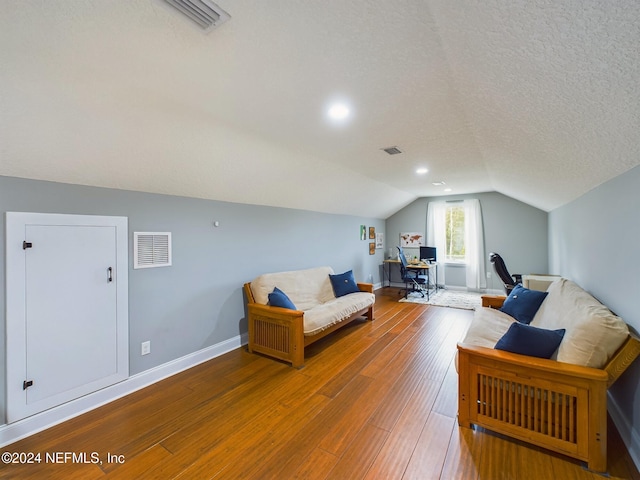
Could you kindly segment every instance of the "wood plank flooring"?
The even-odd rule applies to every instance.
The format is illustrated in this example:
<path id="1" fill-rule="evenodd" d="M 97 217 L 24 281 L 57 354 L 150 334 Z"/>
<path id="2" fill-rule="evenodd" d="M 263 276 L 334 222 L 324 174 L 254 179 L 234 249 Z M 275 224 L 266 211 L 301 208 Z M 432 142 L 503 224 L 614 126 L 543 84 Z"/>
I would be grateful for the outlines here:
<path id="1" fill-rule="evenodd" d="M 4 448 L 0 452 L 40 452 L 42 464 L 0 465 L 0 478 L 25 479 L 291 479 L 537 479 L 593 479 L 604 478 L 588 471 L 577 461 L 484 431 L 459 428 L 456 421 L 457 401 L 457 376 L 454 363 L 456 342 L 462 338 L 473 315 L 470 311 L 397 302 L 397 289 L 387 288 L 377 291 L 375 322 L 356 321 L 308 348 L 305 368 L 297 370 L 282 363 L 239 349 Z M 614 427 L 610 425 L 608 465 L 611 478 L 636 480 L 640 478 Z M 58 463 L 46 462 L 45 454 L 55 455 Z M 92 463 L 94 451 L 103 464 Z M 66 452 L 76 453 L 76 458 L 60 456 Z"/>

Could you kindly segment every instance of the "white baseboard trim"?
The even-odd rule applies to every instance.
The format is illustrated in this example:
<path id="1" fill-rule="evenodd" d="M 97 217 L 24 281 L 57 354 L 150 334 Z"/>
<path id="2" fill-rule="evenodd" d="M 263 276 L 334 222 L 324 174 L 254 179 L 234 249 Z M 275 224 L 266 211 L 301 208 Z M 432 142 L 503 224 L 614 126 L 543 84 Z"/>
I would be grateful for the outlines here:
<path id="1" fill-rule="evenodd" d="M 134 375 L 123 381 L 66 403 L 10 424 L 0 425 L 0 448 L 94 409 L 148 386 L 159 381 L 238 348 L 247 343 L 247 334 L 243 334 L 142 372 Z"/>
<path id="2" fill-rule="evenodd" d="M 608 411 L 637 469 L 640 471 L 640 434 L 632 428 L 632 423 L 626 419 L 619 406 L 611 394 L 608 392 Z"/>

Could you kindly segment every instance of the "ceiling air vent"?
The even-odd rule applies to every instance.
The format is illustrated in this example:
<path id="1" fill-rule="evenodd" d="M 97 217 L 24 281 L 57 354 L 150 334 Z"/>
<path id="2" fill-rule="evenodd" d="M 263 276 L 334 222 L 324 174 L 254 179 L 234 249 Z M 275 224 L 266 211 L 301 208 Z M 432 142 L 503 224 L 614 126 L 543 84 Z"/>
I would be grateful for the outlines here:
<path id="1" fill-rule="evenodd" d="M 134 269 L 158 267 L 171 266 L 172 262 L 171 253 L 171 232 L 134 232 Z"/>
<path id="2" fill-rule="evenodd" d="M 383 148 L 382 150 L 386 152 L 386 153 L 390 155 L 394 155 L 402 153 L 402 152 L 397 146 L 393 146 L 391 147 Z"/>
<path id="3" fill-rule="evenodd" d="M 207 33 L 216 28 L 231 18 L 230 15 L 213 2 L 209 0 L 162 0 L 184 14 L 193 22 L 198 25 L 200 29 Z"/>

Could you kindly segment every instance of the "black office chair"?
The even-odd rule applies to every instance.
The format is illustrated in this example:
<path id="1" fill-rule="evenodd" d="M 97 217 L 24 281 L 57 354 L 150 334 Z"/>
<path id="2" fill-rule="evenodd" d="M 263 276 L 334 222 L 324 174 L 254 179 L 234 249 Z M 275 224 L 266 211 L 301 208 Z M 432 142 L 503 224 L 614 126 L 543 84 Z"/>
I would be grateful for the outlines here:
<path id="1" fill-rule="evenodd" d="M 506 267 L 505 262 L 499 254 L 493 252 L 489 254 L 490 261 L 493 265 L 496 273 L 500 278 L 503 282 L 506 293 L 509 295 L 511 291 L 518 284 L 522 282 L 522 274 L 510 274 Z"/>
<path id="2" fill-rule="evenodd" d="M 401 264 L 400 265 L 402 280 L 405 284 L 405 298 L 407 298 L 409 291 L 409 286 L 411 286 L 411 291 L 416 291 L 420 293 L 423 298 L 424 296 L 424 289 L 422 288 L 427 282 L 429 278 L 425 275 L 419 275 L 418 271 L 412 271 L 408 269 L 408 263 L 404 254 L 402 247 L 398 246 L 397 247 Z"/>

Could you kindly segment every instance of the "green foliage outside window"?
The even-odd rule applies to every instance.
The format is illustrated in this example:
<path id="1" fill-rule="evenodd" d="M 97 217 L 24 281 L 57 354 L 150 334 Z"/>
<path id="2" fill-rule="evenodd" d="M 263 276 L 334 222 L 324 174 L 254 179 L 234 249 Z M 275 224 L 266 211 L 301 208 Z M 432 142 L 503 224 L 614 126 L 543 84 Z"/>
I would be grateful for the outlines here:
<path id="1" fill-rule="evenodd" d="M 446 249 L 445 256 L 446 261 L 457 262 L 465 262 L 465 214 L 464 207 L 460 206 L 449 206 L 446 210 L 445 218 L 446 234 Z"/>

